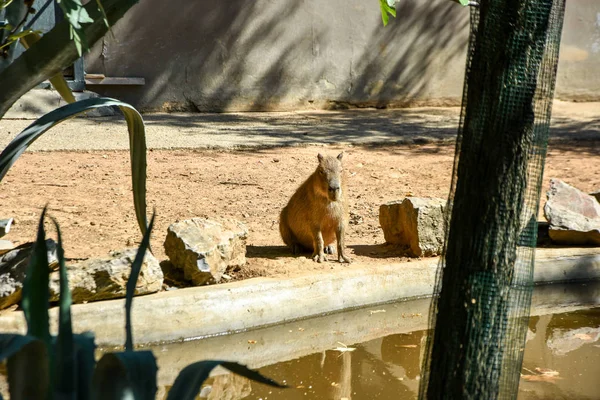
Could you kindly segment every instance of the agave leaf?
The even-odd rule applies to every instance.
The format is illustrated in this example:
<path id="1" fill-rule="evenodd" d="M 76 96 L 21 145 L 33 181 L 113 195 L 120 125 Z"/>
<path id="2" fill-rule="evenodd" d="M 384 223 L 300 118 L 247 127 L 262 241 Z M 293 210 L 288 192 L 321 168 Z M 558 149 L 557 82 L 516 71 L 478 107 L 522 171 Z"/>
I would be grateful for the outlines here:
<path id="1" fill-rule="evenodd" d="M 33 340 L 25 345 L 17 352 L 8 358 L 7 367 L 7 378 L 10 398 L 15 400 L 24 399 L 43 399 L 48 398 L 50 383 L 49 375 L 48 348 L 44 342 L 40 340 Z"/>
<path id="2" fill-rule="evenodd" d="M 47 248 L 45 238 L 44 222 L 46 211 L 45 207 L 40 217 L 36 241 L 33 246 L 23 287 L 23 292 L 21 304 L 26 319 L 28 331 L 28 335 L 38 338 L 44 342 L 49 350 L 51 345 L 51 338 L 49 328 L 49 319 L 48 315 L 49 301 L 49 277 L 50 269 L 47 256 Z"/>
<path id="3" fill-rule="evenodd" d="M 167 400 L 195 400 L 204 381 L 208 378 L 211 371 L 216 367 L 220 365 L 237 374 L 258 382 L 271 386 L 281 388 L 286 388 L 286 385 L 282 385 L 262 375 L 256 371 L 250 369 L 240 364 L 233 362 L 210 360 L 205 361 L 200 361 L 189 365 L 181 370 L 168 394 Z"/>
<path id="4" fill-rule="evenodd" d="M 31 393 L 31 398 L 45 398 L 48 388 L 47 364 L 46 346 L 42 340 L 32 336 L 13 334 L 0 334 L 0 362 L 8 359 L 7 366 L 10 397 L 15 399 L 24 398 L 25 393 Z M 33 373 L 37 373 L 35 380 L 30 378 Z"/>
<path id="5" fill-rule="evenodd" d="M 48 79 L 50 82 L 57 91 L 61 96 L 67 103 L 73 103 L 76 101 L 74 96 L 63 74 L 61 72 Z M 36 32 L 32 32 L 32 33 L 20 39 L 21 44 L 27 49 L 41 38 L 40 34 Z"/>
<path id="6" fill-rule="evenodd" d="M 119 106 L 126 118 L 129 131 L 133 194 L 134 203 L 138 225 L 142 233 L 146 233 L 146 152 L 145 129 L 142 117 L 131 105 L 114 99 L 106 98 L 91 98 L 63 106 L 41 117 L 16 136 L 0 154 L 0 182 L 11 167 L 25 150 L 46 131 L 66 119 L 88 110 L 106 106 Z"/>
<path id="7" fill-rule="evenodd" d="M 59 307 L 58 336 L 56 342 L 56 366 L 53 379 L 55 391 L 65 398 L 75 398 L 75 395 L 77 387 L 75 378 L 76 376 L 76 367 L 75 350 L 71 318 L 71 311 L 72 297 L 69 289 L 61 234 L 59 226 L 56 220 L 52 218 L 57 234 L 57 255 L 59 266 L 59 285 L 60 283 Z"/>
<path id="8" fill-rule="evenodd" d="M 94 334 L 90 332 L 86 332 L 84 333 L 74 335 L 75 354 L 76 356 L 77 394 L 75 398 L 79 400 L 86 400 L 90 399 L 92 381 L 95 365 L 95 353 L 96 347 Z"/>
<path id="9" fill-rule="evenodd" d="M 39 339 L 35 337 L 26 335 L 12 334 L 0 334 L 0 363 L 18 352 L 22 348 L 28 344 L 34 341 L 39 341 Z"/>
<path id="10" fill-rule="evenodd" d="M 158 370 L 155 358 L 151 351 L 127 351 L 119 353 L 110 353 L 103 356 L 98 363 L 95 370 L 92 383 L 92 400 L 134 399 L 137 400 L 154 399 L 157 391 L 156 376 Z"/>
<path id="11" fill-rule="evenodd" d="M 153 213 L 147 230 L 143 237 L 142 241 L 139 247 L 131 267 L 131 271 L 126 286 L 126 299 L 125 303 L 126 319 L 126 340 L 125 347 L 126 351 L 133 351 L 133 339 L 131 319 L 131 309 L 137 281 L 149 243 L 151 233 L 155 217 L 155 213 Z"/>

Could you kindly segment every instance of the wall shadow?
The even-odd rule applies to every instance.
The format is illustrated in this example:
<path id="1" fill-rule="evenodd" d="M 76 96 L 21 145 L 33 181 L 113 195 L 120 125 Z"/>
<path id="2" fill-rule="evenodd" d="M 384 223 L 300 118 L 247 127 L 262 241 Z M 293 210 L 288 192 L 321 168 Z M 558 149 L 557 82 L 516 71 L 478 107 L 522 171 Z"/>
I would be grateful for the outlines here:
<path id="1" fill-rule="evenodd" d="M 147 80 L 144 87 L 93 87 L 95 91 L 120 98 L 144 109 L 172 111 L 206 111 L 241 110 L 252 111 L 320 106 L 345 107 L 347 103 L 382 107 L 390 103 L 412 103 L 432 98 L 460 100 L 467 38 L 468 10 L 445 0 L 428 1 L 406 0 L 398 4 L 397 17 L 386 27 L 382 26 L 379 8 L 376 3 L 367 3 L 359 0 L 323 2 L 317 0 L 272 2 L 267 0 L 235 0 L 225 3 L 214 0 L 196 2 L 148 0 L 135 7 L 114 27 L 115 40 L 109 35 L 96 45 L 86 60 L 88 72 L 103 73 L 108 76 L 141 76 Z"/>

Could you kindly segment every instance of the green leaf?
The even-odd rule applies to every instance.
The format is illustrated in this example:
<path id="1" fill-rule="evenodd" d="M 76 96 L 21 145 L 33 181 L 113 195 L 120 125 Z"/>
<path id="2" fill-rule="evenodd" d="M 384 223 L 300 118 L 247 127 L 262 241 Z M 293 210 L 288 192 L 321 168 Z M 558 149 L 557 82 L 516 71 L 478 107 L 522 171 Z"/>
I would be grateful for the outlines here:
<path id="1" fill-rule="evenodd" d="M 20 25 L 23 19 L 27 17 L 28 8 L 25 1 L 13 1 L 6 5 L 3 12 L 6 22 L 15 28 Z M 15 59 L 16 50 L 15 40 L 9 40 L 8 36 L 9 36 L 13 29 L 9 31 L 0 31 L 0 45 L 7 42 L 10 42 L 9 47 L 2 49 L 0 59 L 0 72 L 12 64 Z M 4 85 L 0 83 L 1 92 L 6 90 Z M 10 78 L 14 80 L 14 76 Z M 1 116 L 4 113 L 0 113 Z"/>
<path id="2" fill-rule="evenodd" d="M 28 330 L 27 334 L 35 337 L 43 341 L 49 350 L 51 346 L 51 338 L 49 328 L 49 318 L 48 314 L 49 302 L 49 278 L 50 268 L 47 256 L 47 248 L 45 238 L 44 221 L 46 213 L 46 206 L 42 212 L 38 225 L 37 239 L 32 248 L 25 280 L 23 286 L 23 292 L 21 304 L 26 319 Z"/>
<path id="3" fill-rule="evenodd" d="M 36 30 L 36 31 L 29 29 L 22 31 L 22 32 L 9 35 L 7 41 L 2 45 L 0 45 L 0 49 L 4 48 L 11 45 L 13 43 L 24 37 L 33 33 L 40 33 L 40 31 Z"/>
<path id="4" fill-rule="evenodd" d="M 40 340 L 34 340 L 23 346 L 19 351 L 8 358 L 7 364 L 7 378 L 9 389 L 9 395 L 11 399 L 49 399 L 50 389 L 48 348 L 44 342 Z"/>
<path id="5" fill-rule="evenodd" d="M 76 369 L 77 389 L 77 395 L 75 398 L 79 400 L 86 400 L 90 399 L 91 388 L 95 365 L 95 353 L 96 347 L 94 334 L 90 332 L 86 332 L 84 333 L 74 335 Z"/>
<path id="6" fill-rule="evenodd" d="M 96 0 L 97 5 L 99 10 L 100 10 L 103 20 L 106 26 L 109 30 L 110 32 L 110 26 L 108 22 L 107 16 L 103 6 L 101 2 L 101 0 Z"/>
<path id="7" fill-rule="evenodd" d="M 34 341 L 39 341 L 39 339 L 35 337 L 26 335 L 12 334 L 0 334 L 0 362 L 4 361 L 19 351 L 25 346 Z"/>
<path id="8" fill-rule="evenodd" d="M 131 271 L 126 286 L 126 299 L 125 303 L 126 325 L 126 340 L 125 347 L 126 351 L 133 351 L 133 339 L 131 319 L 131 309 L 137 281 L 146 253 L 146 251 L 149 246 L 149 242 L 155 216 L 154 212 L 147 230 L 144 235 L 131 267 Z"/>
<path id="9" fill-rule="evenodd" d="M 76 101 L 74 96 L 62 72 L 62 71 L 50 78 L 49 77 L 50 82 L 55 89 L 67 103 L 73 103 Z M 41 35 L 36 32 L 31 32 L 31 34 L 23 37 L 20 40 L 25 49 L 29 49 L 34 43 L 41 39 Z"/>
<path id="10" fill-rule="evenodd" d="M 92 98 L 65 105 L 41 117 L 16 136 L 0 154 L 0 181 L 2 180 L 10 168 L 25 150 L 46 131 L 59 123 L 75 115 L 91 109 L 107 106 L 119 106 L 127 121 L 129 133 L 133 196 L 135 210 L 138 224 L 142 233 L 146 233 L 146 147 L 144 122 L 140 114 L 129 104 L 111 98 Z"/>
<path id="11" fill-rule="evenodd" d="M 157 391 L 156 376 L 158 370 L 155 358 L 151 351 L 127 351 L 119 353 L 110 353 L 103 356 L 98 363 L 94 373 L 92 384 L 92 400 L 98 400 L 128 399 L 137 400 L 154 399 Z"/>
<path id="12" fill-rule="evenodd" d="M 380 0 L 380 5 L 381 13 L 383 24 L 385 27 L 388 23 L 389 19 L 389 14 L 396 18 L 396 10 L 394 4 L 396 3 L 389 4 L 387 0 Z"/>
<path id="13" fill-rule="evenodd" d="M 13 0 L 3 0 L 1 1 L 0 2 L 0 10 L 4 9 L 5 8 L 11 4 Z"/>
<path id="14" fill-rule="evenodd" d="M 58 0 L 59 5 L 63 11 L 64 15 L 70 26 L 69 30 L 71 39 L 74 40 L 79 55 L 81 56 L 84 50 L 86 51 L 89 49 L 87 43 L 85 32 L 82 25 L 93 23 L 94 21 L 90 16 L 86 8 L 82 5 L 81 0 Z"/>
<path id="15" fill-rule="evenodd" d="M 74 398 L 77 389 L 76 382 L 76 366 L 75 349 L 71 318 L 71 309 L 72 299 L 68 284 L 68 280 L 64 256 L 64 250 L 62 244 L 62 238 L 59 226 L 56 220 L 52 218 L 57 234 L 57 256 L 59 267 L 59 283 L 60 287 L 59 300 L 59 310 L 58 333 L 56 344 L 56 364 L 55 375 L 53 381 L 56 392 L 69 397 Z"/>
<path id="16" fill-rule="evenodd" d="M 203 383 L 209 376 L 211 371 L 216 367 L 220 365 L 231 371 L 254 381 L 278 388 L 287 388 L 287 385 L 282 385 L 263 375 L 240 364 L 233 362 L 208 360 L 194 363 L 187 366 L 180 372 L 175 381 L 168 394 L 167 400 L 195 400 Z"/>

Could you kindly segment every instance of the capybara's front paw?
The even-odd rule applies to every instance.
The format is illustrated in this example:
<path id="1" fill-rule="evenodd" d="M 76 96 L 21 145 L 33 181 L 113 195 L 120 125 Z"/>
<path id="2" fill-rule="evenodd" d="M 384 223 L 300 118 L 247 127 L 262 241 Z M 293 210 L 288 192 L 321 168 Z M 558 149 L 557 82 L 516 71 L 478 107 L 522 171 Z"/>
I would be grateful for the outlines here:
<path id="1" fill-rule="evenodd" d="M 321 263 L 328 260 L 326 258 L 324 254 L 325 253 L 320 253 L 322 254 L 317 254 L 313 255 L 313 261 L 320 263 Z"/>
<path id="2" fill-rule="evenodd" d="M 351 263 L 351 259 L 348 257 L 342 254 L 340 254 L 338 258 L 338 261 L 341 263 Z"/>

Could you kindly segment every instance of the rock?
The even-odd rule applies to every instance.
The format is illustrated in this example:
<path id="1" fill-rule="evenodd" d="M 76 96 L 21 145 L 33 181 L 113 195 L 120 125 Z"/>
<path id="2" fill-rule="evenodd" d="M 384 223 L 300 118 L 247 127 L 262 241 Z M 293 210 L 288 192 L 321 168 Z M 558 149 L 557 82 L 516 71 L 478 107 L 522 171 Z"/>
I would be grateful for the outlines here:
<path id="1" fill-rule="evenodd" d="M 164 245 L 166 254 L 174 266 L 183 270 L 185 279 L 192 281 L 194 285 L 200 285 L 214 283 L 218 283 L 227 269 L 237 267 L 245 264 L 246 242 L 248 231 L 243 223 L 229 219 L 212 220 L 203 218 L 194 218 L 172 224 L 169 228 Z"/>
<path id="2" fill-rule="evenodd" d="M 86 260 L 79 263 L 66 266 L 73 303 L 77 303 L 125 297 L 127 281 L 129 277 L 132 262 L 135 257 L 137 250 L 132 248 L 110 253 L 110 257 Z M 28 243 L 0 256 L 0 310 L 18 303 L 21 299 L 21 293 L 32 244 Z M 148 252 L 147 253 L 139 275 L 135 294 L 139 295 L 157 292 L 162 288 L 163 280 L 163 273 L 156 258 Z M 59 272 L 55 271 L 50 273 L 50 301 L 57 301 L 59 296 Z M 48 238 L 47 243 L 51 269 L 57 265 L 56 250 L 56 243 Z"/>
<path id="3" fill-rule="evenodd" d="M 110 257 L 89 259 L 79 263 L 67 266 L 69 285 L 72 295 L 73 303 L 78 303 L 126 297 L 126 284 L 130 274 L 131 266 L 137 251 L 134 247 L 122 250 L 110 252 Z M 137 282 L 135 294 L 140 295 L 158 292 L 162 288 L 163 280 L 163 274 L 158 261 L 151 253 L 147 251 Z M 59 296 L 59 274 L 57 270 L 50 275 L 50 295 L 51 301 L 57 301 Z"/>
<path id="4" fill-rule="evenodd" d="M 444 239 L 444 215 L 446 202 L 442 199 L 430 198 L 408 197 L 401 201 L 396 201 L 381 205 L 379 213 L 379 220 L 386 242 L 406 246 L 409 255 L 418 257 L 439 255 L 442 251 Z"/>
<path id="5" fill-rule="evenodd" d="M 580 245 L 600 245 L 600 204 L 593 196 L 586 194 L 558 179 L 550 179 L 550 188 L 547 194 L 547 201 L 544 207 L 544 213 L 545 217 L 549 223 L 549 235 L 552 241 L 559 244 Z"/>
<path id="6" fill-rule="evenodd" d="M 10 218 L 8 219 L 0 219 L 0 237 L 4 236 L 9 233 L 11 226 L 14 220 L 12 219 L 14 218 Z"/>
<path id="7" fill-rule="evenodd" d="M 5 240 L 0 240 L 0 255 L 7 253 L 9 251 L 14 249 L 14 245 L 11 241 Z"/>
<path id="8" fill-rule="evenodd" d="M 246 398 L 252 393 L 251 383 L 248 379 L 233 373 L 228 373 L 215 376 L 212 383 L 210 391 L 208 393 L 207 400 L 233 400 Z"/>
<path id="9" fill-rule="evenodd" d="M 0 255 L 0 309 L 4 309 L 20 302 L 21 298 L 23 284 L 30 255 L 33 243 L 27 243 Z M 48 250 L 48 259 L 51 268 L 57 265 L 56 244 L 52 239 L 47 239 L 46 243 Z"/>
<path id="10" fill-rule="evenodd" d="M 547 345 L 554 355 L 563 356 L 586 345 L 594 343 L 600 340 L 600 327 L 582 327 L 582 328 L 566 330 L 562 329 L 553 329 L 547 340 Z"/>

